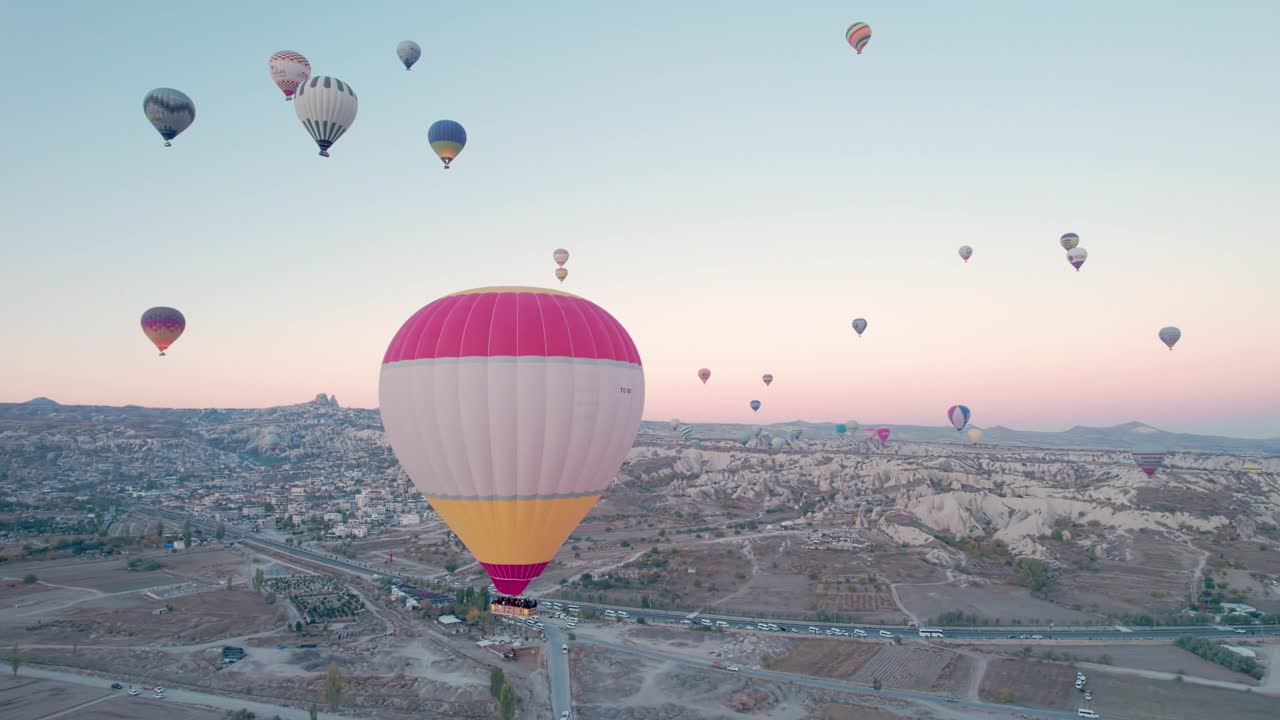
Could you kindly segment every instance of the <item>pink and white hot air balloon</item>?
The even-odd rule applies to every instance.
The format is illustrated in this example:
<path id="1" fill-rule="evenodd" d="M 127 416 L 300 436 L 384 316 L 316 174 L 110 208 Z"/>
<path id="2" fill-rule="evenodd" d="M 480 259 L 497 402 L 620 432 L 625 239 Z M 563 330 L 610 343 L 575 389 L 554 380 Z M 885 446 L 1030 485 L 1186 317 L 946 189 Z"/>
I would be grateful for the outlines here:
<path id="1" fill-rule="evenodd" d="M 877 439 L 877 432 L 875 428 L 864 428 L 864 432 L 865 436 L 868 441 Z"/>
<path id="2" fill-rule="evenodd" d="M 878 438 L 882 443 L 888 441 L 890 437 L 891 433 L 891 428 L 887 427 L 880 427 L 876 429 L 876 434 Z"/>
<path id="3" fill-rule="evenodd" d="M 708 368 L 703 368 L 697 371 L 697 375 L 704 385 L 705 385 L 711 376 L 711 372 Z"/>
<path id="4" fill-rule="evenodd" d="M 771 384 L 774 378 L 771 373 L 766 373 L 762 376 L 762 380 L 767 387 Z"/>
<path id="5" fill-rule="evenodd" d="M 1135 463 L 1149 478 L 1153 477 L 1161 466 L 1166 455 L 1165 449 L 1155 443 L 1146 442 L 1137 444 L 1131 453 Z"/>
<path id="6" fill-rule="evenodd" d="M 293 51 L 280 51 L 273 54 L 269 60 L 269 70 L 272 79 L 284 94 L 287 101 L 292 99 L 299 86 L 311 77 L 311 65 L 305 56 Z"/>
<path id="7" fill-rule="evenodd" d="M 563 267 L 569 258 L 569 253 L 566 249 L 560 248 L 553 251 L 553 258 L 558 266 Z"/>
<path id="8" fill-rule="evenodd" d="M 1067 254 L 1067 261 L 1078 271 L 1087 259 L 1088 253 L 1084 247 L 1076 247 L 1071 249 Z"/>
<path id="9" fill-rule="evenodd" d="M 959 256 L 967 263 L 970 258 L 973 254 L 973 250 L 971 246 L 965 245 L 959 248 Z"/>

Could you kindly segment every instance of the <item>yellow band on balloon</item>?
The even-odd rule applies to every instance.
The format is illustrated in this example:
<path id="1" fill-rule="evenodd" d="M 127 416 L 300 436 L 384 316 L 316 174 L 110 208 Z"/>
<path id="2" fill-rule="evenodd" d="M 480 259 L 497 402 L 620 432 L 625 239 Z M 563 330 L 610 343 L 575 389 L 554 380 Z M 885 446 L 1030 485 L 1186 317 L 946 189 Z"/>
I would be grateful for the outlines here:
<path id="1" fill-rule="evenodd" d="M 562 296 L 581 299 L 571 293 L 559 290 L 549 288 L 518 286 L 493 286 L 489 287 L 477 288 L 460 291 L 450 294 L 449 297 L 473 294 L 500 293 L 530 293 Z"/>
<path id="2" fill-rule="evenodd" d="M 598 500 L 598 495 L 558 498 L 511 500 L 483 500 L 427 498 L 431 505 L 479 561 L 492 564 L 521 565 L 544 563 L 551 560 L 564 542 Z"/>

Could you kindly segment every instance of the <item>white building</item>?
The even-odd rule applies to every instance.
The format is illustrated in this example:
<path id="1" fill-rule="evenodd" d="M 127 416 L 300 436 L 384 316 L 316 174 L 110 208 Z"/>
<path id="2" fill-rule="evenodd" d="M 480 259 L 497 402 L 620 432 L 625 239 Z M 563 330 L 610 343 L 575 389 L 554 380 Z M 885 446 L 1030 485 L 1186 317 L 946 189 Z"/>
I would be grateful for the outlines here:
<path id="1" fill-rule="evenodd" d="M 420 520 L 419 516 L 415 513 L 405 513 L 400 515 L 399 520 L 399 525 L 414 525 L 419 524 Z"/>

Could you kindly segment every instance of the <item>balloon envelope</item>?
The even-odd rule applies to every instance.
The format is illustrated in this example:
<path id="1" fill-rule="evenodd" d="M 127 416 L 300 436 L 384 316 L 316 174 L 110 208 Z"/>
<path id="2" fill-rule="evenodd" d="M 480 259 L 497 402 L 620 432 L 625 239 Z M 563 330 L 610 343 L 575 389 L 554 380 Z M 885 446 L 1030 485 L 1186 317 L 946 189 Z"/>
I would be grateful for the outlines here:
<path id="1" fill-rule="evenodd" d="M 165 141 L 166 147 L 171 145 L 171 141 L 184 131 L 194 122 L 195 110 L 193 101 L 183 92 L 170 88 L 157 88 L 147 93 L 144 99 L 144 113 L 149 121 Z"/>
<path id="2" fill-rule="evenodd" d="M 692 437 L 693 432 L 693 428 L 688 425 L 683 425 L 679 430 L 680 433 L 686 440 Z"/>
<path id="3" fill-rule="evenodd" d="M 336 78 L 325 76 L 315 76 L 299 86 L 295 103 L 295 111 L 299 119 L 317 144 L 320 156 L 329 157 L 329 149 L 352 126 L 358 111 L 358 100 L 351 86 Z"/>
<path id="4" fill-rule="evenodd" d="M 848 427 L 844 423 L 840 423 L 835 425 L 835 429 L 836 433 L 840 435 L 844 435 L 848 431 Z"/>
<path id="5" fill-rule="evenodd" d="M 867 327 L 867 321 L 862 318 L 857 318 L 852 321 L 852 327 L 859 336 L 861 336 Z"/>
<path id="6" fill-rule="evenodd" d="M 976 444 L 983 438 L 983 433 L 980 429 L 972 428 L 967 432 L 967 436 L 970 441 Z"/>
<path id="7" fill-rule="evenodd" d="M 746 446 L 756 435 L 750 431 L 742 431 L 737 435 L 737 440 L 742 446 Z"/>
<path id="8" fill-rule="evenodd" d="M 762 380 L 767 387 L 772 383 L 773 379 L 773 375 L 769 373 L 765 373 L 762 377 Z"/>
<path id="9" fill-rule="evenodd" d="M 957 431 L 963 430 L 964 426 L 968 423 L 970 416 L 970 409 L 963 405 L 953 405 L 947 411 L 947 417 Z"/>
<path id="10" fill-rule="evenodd" d="M 567 277 L 568 272 L 566 268 L 560 267 L 555 269 L 554 273 L 557 279 L 562 283 Z"/>
<path id="11" fill-rule="evenodd" d="M 1088 256 L 1087 250 L 1082 247 L 1075 247 L 1067 253 L 1068 262 L 1078 271 L 1084 263 Z"/>
<path id="12" fill-rule="evenodd" d="M 890 438 L 891 434 L 891 428 L 885 427 L 880 427 L 875 430 L 876 435 L 881 442 L 886 442 Z"/>
<path id="13" fill-rule="evenodd" d="M 973 250 L 971 246 L 966 245 L 959 247 L 959 254 L 962 259 L 967 263 L 967 262 L 973 254 Z"/>
<path id="14" fill-rule="evenodd" d="M 451 163 L 460 153 L 466 145 L 467 137 L 466 132 L 462 125 L 452 120 L 439 120 L 431 125 L 428 130 L 428 140 L 431 148 L 441 159 L 446 169 L 450 167 Z"/>
<path id="15" fill-rule="evenodd" d="M 1158 334 L 1161 341 L 1168 346 L 1171 351 L 1174 345 L 1178 342 L 1181 336 L 1181 332 L 1179 328 L 1172 326 L 1168 326 L 1159 330 Z"/>
<path id="16" fill-rule="evenodd" d="M 709 379 L 711 375 L 711 371 L 706 368 L 701 368 L 697 373 L 697 375 L 704 385 Z"/>
<path id="17" fill-rule="evenodd" d="M 543 569 L 616 475 L 639 430 L 644 398 L 644 377 L 640 356 L 625 328 L 603 309 L 584 299 L 559 291 L 535 288 L 490 287 L 460 292 L 438 299 L 413 314 L 393 337 L 385 354 L 379 381 L 380 412 L 388 441 L 408 476 L 488 573 L 499 593 L 519 594 Z"/>
<path id="18" fill-rule="evenodd" d="M 569 258 L 569 252 L 565 249 L 561 248 L 553 251 L 553 258 L 558 266 L 563 266 Z"/>
<path id="19" fill-rule="evenodd" d="M 1161 465 L 1166 455 L 1165 449 L 1156 443 L 1148 442 L 1137 444 L 1133 449 L 1132 454 L 1135 463 L 1149 478 L 1154 476 Z"/>
<path id="20" fill-rule="evenodd" d="M 272 79 L 285 96 L 286 100 L 292 99 L 299 86 L 311 77 L 311 66 L 306 57 L 299 53 L 285 50 L 274 53 L 269 59 L 269 72 Z"/>
<path id="21" fill-rule="evenodd" d="M 869 41 L 871 34 L 871 29 L 868 24 L 861 22 L 855 22 L 846 29 L 846 39 L 850 46 L 854 48 L 857 53 L 861 54 L 863 49 Z"/>
<path id="22" fill-rule="evenodd" d="M 1079 236 L 1074 233 L 1066 233 L 1060 238 L 1060 243 L 1064 250 L 1070 251 L 1079 245 Z"/>
<path id="23" fill-rule="evenodd" d="M 400 41 L 397 47 L 397 56 L 404 65 L 407 72 L 421 58 L 421 47 L 415 42 L 410 40 Z"/>
<path id="24" fill-rule="evenodd" d="M 749 405 L 753 411 L 758 411 L 761 406 L 761 402 L 758 400 L 751 400 Z"/>
<path id="25" fill-rule="evenodd" d="M 183 334 L 186 323 L 185 318 L 181 312 L 173 308 L 160 306 L 151 308 L 144 312 L 141 319 L 141 326 L 144 333 L 160 351 L 160 355 L 165 355 L 165 350 Z"/>

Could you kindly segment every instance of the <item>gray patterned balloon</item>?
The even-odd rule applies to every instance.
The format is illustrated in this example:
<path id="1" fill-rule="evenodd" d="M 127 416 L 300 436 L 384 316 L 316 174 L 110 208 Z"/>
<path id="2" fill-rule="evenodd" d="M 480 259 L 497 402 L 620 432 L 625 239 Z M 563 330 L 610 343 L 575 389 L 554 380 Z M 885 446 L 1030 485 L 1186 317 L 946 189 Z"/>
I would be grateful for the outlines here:
<path id="1" fill-rule="evenodd" d="M 147 118 L 164 139 L 166 148 L 171 146 L 171 141 L 189 127 L 195 119 L 195 109 L 193 101 L 183 92 L 170 88 L 158 88 L 149 92 L 144 98 L 144 112 Z"/>

